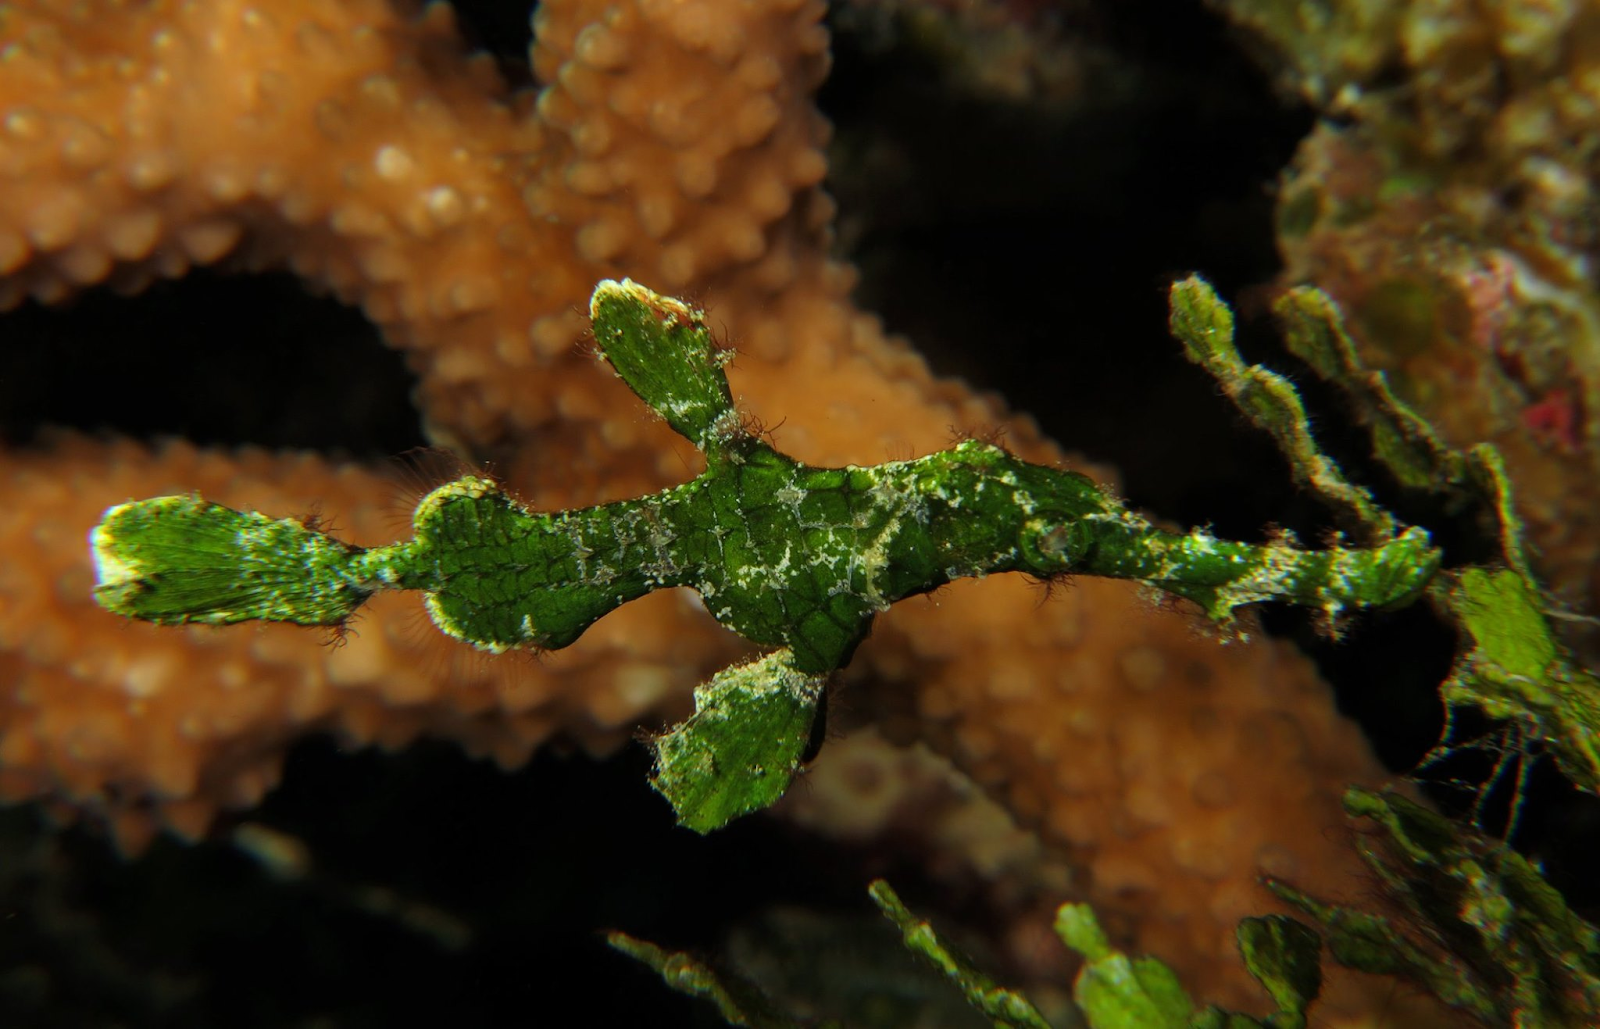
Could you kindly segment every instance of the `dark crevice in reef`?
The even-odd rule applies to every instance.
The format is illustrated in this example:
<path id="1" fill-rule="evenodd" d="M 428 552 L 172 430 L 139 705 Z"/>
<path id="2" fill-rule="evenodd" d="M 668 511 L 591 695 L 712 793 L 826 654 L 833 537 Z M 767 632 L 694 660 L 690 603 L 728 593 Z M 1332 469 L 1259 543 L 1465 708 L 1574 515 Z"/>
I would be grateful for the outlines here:
<path id="1" fill-rule="evenodd" d="M 15 920 L 0 938 L 0 1021 L 7 1025 L 254 1026 L 530 1025 L 716 1026 L 699 1005 L 665 988 L 651 972 L 608 949 L 600 931 L 614 927 L 668 946 L 720 957 L 730 926 L 757 932 L 773 912 L 804 910 L 825 949 L 869 946 L 892 976 L 881 1003 L 962 1005 L 946 984 L 918 967 L 862 895 L 868 878 L 890 874 L 909 897 L 959 903 L 946 884 L 930 885 L 907 859 L 840 848 L 771 820 L 751 818 L 705 838 L 672 826 L 670 810 L 646 784 L 648 758 L 637 747 L 603 763 L 544 752 L 516 773 L 464 757 L 456 745 L 424 741 L 396 754 L 352 753 L 325 736 L 295 746 L 282 783 L 260 806 L 216 828 L 220 840 L 241 823 L 269 826 L 308 844 L 311 861 L 275 878 L 236 848 L 159 841 L 137 861 L 123 863 L 91 833 L 75 829 L 43 837 L 36 815 L 25 809 L 0 810 L 0 849 L 10 882 L 32 887 L 4 899 Z M 872 969 L 855 969 L 855 985 L 871 985 Z M 925 1024 L 979 1025 L 969 1019 Z"/>
<path id="2" fill-rule="evenodd" d="M 178 436 L 202 445 L 310 449 L 380 459 L 423 444 L 420 421 L 410 399 L 415 382 L 400 353 L 384 345 L 375 328 L 358 312 L 328 298 L 312 296 L 290 275 L 232 276 L 196 270 L 179 281 L 161 283 L 130 299 L 96 289 L 60 307 L 44 308 L 30 302 L 4 318 L 6 345 L 0 348 L 0 436 L 13 445 L 31 443 L 43 427 L 54 426 L 154 440 Z"/>
<path id="3" fill-rule="evenodd" d="M 1268 441 L 1244 428 L 1205 374 L 1188 364 L 1166 330 L 1165 287 L 1177 276 L 1200 270 L 1228 297 L 1270 280 L 1279 268 L 1272 237 L 1272 183 L 1312 121 L 1307 111 L 1286 106 L 1198 4 L 1162 3 L 1158 13 L 1105 4 L 1089 31 L 1102 68 L 1087 95 L 1054 108 L 984 98 L 953 84 L 907 45 L 885 52 L 863 50 L 852 35 L 836 38 L 836 65 L 822 98 L 838 129 L 837 169 L 829 184 L 839 196 L 852 258 L 864 269 L 861 301 L 917 344 L 939 371 L 1000 392 L 1015 409 L 1032 413 L 1064 445 L 1118 467 L 1129 500 L 1173 520 L 1213 523 L 1219 532 L 1248 536 L 1298 503 L 1283 477 L 1260 472 L 1282 466 Z M 1295 518 L 1315 524 L 1317 514 L 1295 510 Z M 1246 309 L 1245 332 L 1260 335 Z"/>
<path id="4" fill-rule="evenodd" d="M 532 42 L 531 14 L 534 6 L 503 0 L 448 0 L 454 10 L 459 28 L 470 52 L 487 52 L 494 58 L 502 75 L 513 90 L 533 84 L 528 52 Z"/>

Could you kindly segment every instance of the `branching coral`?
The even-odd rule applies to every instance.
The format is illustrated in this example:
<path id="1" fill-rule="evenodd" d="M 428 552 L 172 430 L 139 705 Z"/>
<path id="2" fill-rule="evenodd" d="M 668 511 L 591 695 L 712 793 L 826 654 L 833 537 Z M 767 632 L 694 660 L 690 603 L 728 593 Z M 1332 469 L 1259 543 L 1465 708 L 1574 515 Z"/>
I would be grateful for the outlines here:
<path id="1" fill-rule="evenodd" d="M 538 97 L 508 96 L 484 61 L 463 59 L 443 7 L 410 22 L 378 2 L 337 4 L 8 5 L 0 15 L 0 291 L 51 303 L 98 282 L 127 290 L 198 264 L 289 269 L 365 311 L 421 375 L 420 403 L 437 437 L 499 461 L 508 481 L 551 509 L 646 492 L 680 473 L 686 454 L 633 414 L 620 384 L 594 372 L 579 346 L 584 298 L 597 278 L 624 274 L 697 299 L 741 350 L 733 387 L 755 415 L 809 414 L 781 439 L 795 457 L 823 465 L 940 448 L 952 426 L 1006 425 L 1011 448 L 1032 461 L 1062 460 L 1030 422 L 955 384 L 934 380 L 919 359 L 844 300 L 852 275 L 825 257 L 831 203 L 819 192 L 826 128 L 808 101 L 828 62 L 818 3 L 643 0 L 613 5 L 558 0 L 540 7 L 532 65 L 545 88 Z M 619 742 L 634 724 L 684 709 L 687 689 L 737 650 L 686 598 L 663 595 L 606 618 L 569 654 L 507 675 L 424 655 L 403 607 L 375 611 L 348 647 L 329 653 L 298 633 L 199 629 L 163 636 L 127 629 L 91 607 L 85 533 L 106 506 L 136 496 L 197 489 L 226 504 L 289 513 L 321 500 L 362 543 L 381 540 L 367 474 L 309 459 L 65 441 L 48 454 L 7 457 L 6 481 L 27 503 L 6 506 L 0 526 L 4 549 L 0 774 L 7 793 L 106 813 L 133 844 L 162 824 L 199 833 L 219 806 L 250 805 L 274 782 L 285 744 L 310 728 L 335 727 L 352 740 L 398 746 L 425 732 L 454 738 L 512 765 L 555 730 L 598 744 Z M 1171 960 L 1198 996 L 1261 1009 L 1229 946 L 1235 920 L 1268 904 L 1254 877 L 1265 869 L 1322 896 L 1348 896 L 1358 867 L 1338 827 L 1340 788 L 1383 775 L 1303 658 L 1272 642 L 1224 647 L 1195 635 L 1189 614 L 1153 611 L 1125 587 L 1085 581 L 1045 607 L 1022 583 L 994 580 L 953 586 L 932 604 L 890 612 L 861 652 L 855 695 L 881 713 L 886 734 L 938 747 L 1083 868 L 1084 889 L 1121 939 Z M 1328 1013 L 1368 1011 L 1389 997 L 1348 979 L 1330 994 Z"/>

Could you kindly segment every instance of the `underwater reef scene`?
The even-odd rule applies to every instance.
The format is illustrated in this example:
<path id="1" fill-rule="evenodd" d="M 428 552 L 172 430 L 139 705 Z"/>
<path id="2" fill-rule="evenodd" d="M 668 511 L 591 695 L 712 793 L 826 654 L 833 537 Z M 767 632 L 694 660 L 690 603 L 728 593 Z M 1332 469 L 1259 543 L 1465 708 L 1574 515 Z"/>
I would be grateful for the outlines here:
<path id="1" fill-rule="evenodd" d="M 1574 1026 L 1600 1023 L 1600 729 L 1595 258 L 1600 8 L 1557 0 L 1056 0 L 614 0 L 511 2 L 166 3 L 0 4 L 0 555 L 0 1023 L 8 1025 L 611 1025 Z"/>

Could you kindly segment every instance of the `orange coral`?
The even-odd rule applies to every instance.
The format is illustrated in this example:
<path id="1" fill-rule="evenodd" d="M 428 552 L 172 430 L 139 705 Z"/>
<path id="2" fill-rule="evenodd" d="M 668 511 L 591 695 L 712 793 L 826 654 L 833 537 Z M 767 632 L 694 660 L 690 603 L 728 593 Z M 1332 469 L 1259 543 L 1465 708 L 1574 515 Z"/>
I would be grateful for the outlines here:
<path id="1" fill-rule="evenodd" d="M 743 651 L 736 641 L 693 631 L 701 612 L 684 597 L 663 595 L 626 608 L 593 629 L 596 645 L 550 655 L 541 661 L 482 661 L 463 654 L 428 627 L 415 603 L 384 604 L 358 620 L 346 645 L 330 646 L 332 638 L 283 626 L 261 626 L 236 632 L 189 627 L 175 631 L 119 621 L 89 600 L 93 573 L 82 553 L 84 534 L 111 498 L 194 491 L 236 506 L 277 511 L 336 510 L 341 533 L 368 544 L 395 537 L 394 483 L 349 465 L 338 469 L 314 456 L 279 457 L 255 450 L 227 455 L 173 443 L 155 455 L 130 442 L 107 446 L 65 436 L 44 456 L 12 455 L 3 462 L 6 486 L 29 501 L 0 515 L 0 552 L 15 556 L 0 572 L 0 616 L 6 649 L 0 656 L 9 688 L 0 699 L 0 792 L 11 798 L 43 797 L 108 816 L 127 845 L 139 846 L 161 822 L 190 835 L 204 831 L 219 807 L 249 807 L 276 783 L 286 744 L 306 732 L 332 728 L 353 741 L 399 747 L 426 731 L 455 738 L 469 750 L 514 768 L 556 729 L 600 748 L 624 739 L 643 711 L 686 708 L 683 685 Z"/>
<path id="2" fill-rule="evenodd" d="M 534 99 L 508 95 L 484 61 L 462 58 L 444 7 L 408 22 L 373 0 L 336 4 L 20 4 L 0 12 L 0 270 L 0 295 L 53 301 L 102 280 L 123 289 L 215 260 L 247 270 L 282 266 L 360 306 L 421 374 L 421 404 L 437 436 L 490 456 L 544 508 L 637 493 L 683 475 L 686 457 L 582 351 L 583 301 L 596 278 L 623 273 L 703 302 L 742 351 L 731 378 L 745 408 L 770 421 L 788 415 L 781 444 L 804 461 L 838 463 L 943 446 L 951 425 L 1008 425 L 1010 444 L 1035 461 L 1062 458 L 1029 421 L 928 372 L 921 360 L 846 302 L 851 272 L 825 258 L 831 203 L 820 190 L 826 127 L 809 102 L 828 61 L 819 0 L 553 0 L 540 6 L 532 64 L 546 88 Z M 158 822 L 196 833 L 219 806 L 250 805 L 274 782 L 283 748 L 298 733 L 329 726 L 355 740 L 397 745 L 427 731 L 515 764 L 555 730 L 599 745 L 684 704 L 687 690 L 739 648 L 685 596 L 660 595 L 609 616 L 576 646 L 537 665 L 427 675 L 442 642 L 411 630 L 406 598 L 374 611 L 343 650 L 322 650 L 314 634 L 279 628 L 159 630 L 121 624 L 91 607 L 84 532 L 108 503 L 180 489 L 287 515 L 322 500 L 360 542 L 380 538 L 383 488 L 372 475 L 315 460 L 66 442 L 47 457 L 11 456 L 1 544 L 14 558 L 0 574 L 1 784 L 10 797 L 45 797 L 104 812 L 135 842 Z M 1154 612 L 1119 584 L 1085 581 L 1048 606 L 1011 577 L 964 585 L 890 612 L 850 673 L 895 739 L 927 738 L 1086 871 L 1086 894 L 1133 945 L 1170 959 L 1202 997 L 1261 1008 L 1226 939 L 1237 916 L 1271 907 L 1255 876 L 1269 870 L 1328 896 L 1347 895 L 1359 866 L 1339 829 L 1338 790 L 1383 774 L 1302 658 L 1273 643 L 1224 647 L 1196 636 L 1187 615 Z M 1329 1013 L 1368 1011 L 1386 995 L 1347 979 L 1334 989 Z"/>

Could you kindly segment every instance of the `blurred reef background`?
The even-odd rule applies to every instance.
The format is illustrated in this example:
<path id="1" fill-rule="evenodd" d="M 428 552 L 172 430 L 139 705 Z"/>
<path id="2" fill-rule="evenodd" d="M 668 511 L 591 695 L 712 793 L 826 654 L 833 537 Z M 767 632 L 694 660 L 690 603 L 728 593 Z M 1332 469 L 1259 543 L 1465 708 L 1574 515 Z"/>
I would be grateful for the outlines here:
<path id="1" fill-rule="evenodd" d="M 1568 645 L 1592 665 L 1600 654 L 1600 290 L 1600 6 L 1556 0 L 833 0 L 826 12 L 833 64 L 817 102 L 833 126 L 825 187 L 839 204 L 834 255 L 860 269 L 854 298 L 947 375 L 1033 415 L 1044 435 L 1115 470 L 1125 499 L 1158 518 L 1248 539 L 1275 525 L 1315 541 L 1334 529 L 1327 511 L 1294 487 L 1271 441 L 1248 428 L 1167 331 L 1166 287 L 1197 270 L 1236 304 L 1244 352 L 1300 381 L 1326 447 L 1360 472 L 1367 445 L 1337 398 L 1282 349 L 1268 306 L 1276 288 L 1314 282 L 1343 306 L 1363 356 L 1458 447 L 1489 440 L 1504 451 Z M 704 839 L 674 827 L 637 744 L 601 761 L 558 739 L 513 772 L 437 740 L 379 752 L 321 733 L 293 744 L 280 783 L 255 806 L 226 812 L 193 843 L 162 833 L 127 859 L 103 826 L 30 801 L 0 809 L 0 1024 L 11 1026 L 360 1026 L 713 1025 L 715 1017 L 604 945 L 605 929 L 725 958 L 800 1013 L 831 1012 L 853 1026 L 964 1026 L 984 1023 L 910 957 L 864 897 L 865 882 L 881 875 L 1002 978 L 1066 1021 L 1072 964 L 1030 916 L 1073 888 L 1071 864 L 929 752 L 885 745 L 846 688 L 832 710 L 826 756 L 777 817 L 749 819 Z M 413 399 L 418 379 L 362 313 L 282 272 L 243 276 L 201 268 L 128 297 L 91 289 L 58 306 L 23 300 L 0 319 L 0 439 L 48 464 L 54 429 L 224 447 L 298 448 L 376 463 L 431 442 Z M 1437 691 L 1455 648 L 1449 631 L 1423 607 L 1359 620 L 1335 643 L 1297 612 L 1264 611 L 1263 629 L 1304 649 L 1392 774 L 1410 772 L 1444 731 Z M 1521 816 L 1514 842 L 1586 918 L 1600 916 L 1600 806 L 1542 762 L 1522 798 L 1492 787 L 1480 812 L 1491 834 Z M 461 0 L 459 29 L 513 87 L 534 85 L 527 11 L 513 0 Z M 1494 758 L 1463 753 L 1434 768 L 1423 792 L 1449 814 L 1468 815 Z M 1455 526 L 1453 556 L 1469 559 L 1478 528 L 1372 474 L 1370 483 L 1402 516 Z M 10 507 L 31 503 L 17 476 L 0 489 Z"/>

